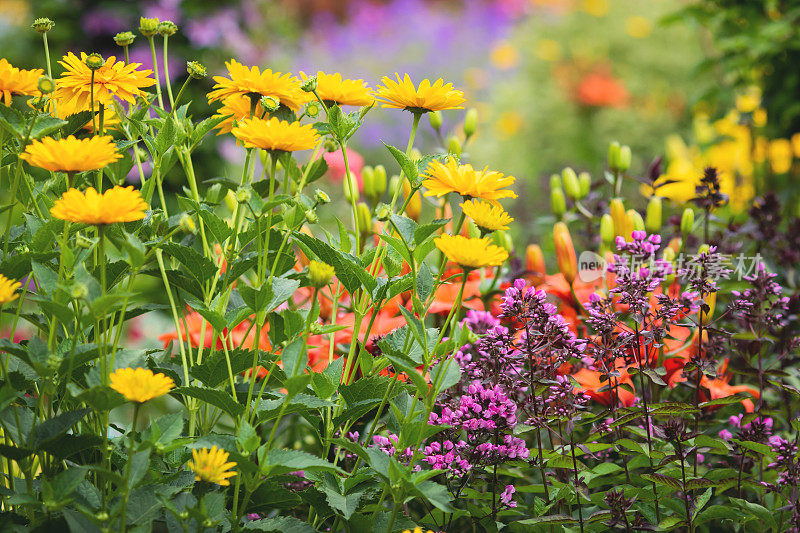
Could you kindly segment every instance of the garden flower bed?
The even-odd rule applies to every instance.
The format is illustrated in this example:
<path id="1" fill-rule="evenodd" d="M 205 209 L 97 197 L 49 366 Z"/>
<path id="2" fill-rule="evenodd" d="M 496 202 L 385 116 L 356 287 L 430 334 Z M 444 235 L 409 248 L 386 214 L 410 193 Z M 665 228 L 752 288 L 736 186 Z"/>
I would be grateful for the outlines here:
<path id="1" fill-rule="evenodd" d="M 41 69 L 23 70 L 0 57 L 0 183 L 4 191 L 0 272 L 0 523 L 4 531 L 499 531 L 797 531 L 800 526 L 800 486 L 796 312 L 797 219 L 791 194 L 775 194 L 776 179 L 795 168 L 800 149 L 798 137 L 767 139 L 757 134 L 766 119 L 757 90 L 741 95 L 737 108 L 711 128 L 722 138 L 693 148 L 675 138 L 666 170 L 659 159 L 638 170 L 630 147 L 611 140 L 602 173 L 566 169 L 550 178 L 550 212 L 534 213 L 548 233 L 540 242 L 514 242 L 518 178 L 469 158 L 479 113 L 455 84 L 394 73 L 374 85 L 336 73 L 283 73 L 230 60 L 220 73 L 191 60 L 179 77 L 169 77 L 168 42 L 180 29 L 172 22 L 142 17 L 137 33 L 119 33 L 117 57 L 79 51 L 50 62 L 50 19 L 35 19 L 47 58 Z M 390 165 L 367 165 L 348 147 L 377 113 L 407 130 L 405 146 L 384 145 Z M 194 159 L 199 146 L 217 137 L 231 139 L 244 162 L 240 175 L 213 176 Z M 150 342 L 144 349 L 129 335 L 132 323 L 147 316 L 166 316 L 170 327 L 143 332 Z M 215 112 L 201 115 L 186 92 L 210 76 L 214 87 L 205 95 Z M 629 97 L 606 71 L 590 75 L 619 105 Z M 417 150 L 419 130 L 431 124 L 442 143 L 429 154 Z M 129 61 L 133 40 L 146 39 L 154 60 L 148 64 Z M 440 130 L 444 114 L 458 121 L 458 136 L 445 139 Z M 167 186 L 166 175 L 179 176 L 179 191 Z"/>

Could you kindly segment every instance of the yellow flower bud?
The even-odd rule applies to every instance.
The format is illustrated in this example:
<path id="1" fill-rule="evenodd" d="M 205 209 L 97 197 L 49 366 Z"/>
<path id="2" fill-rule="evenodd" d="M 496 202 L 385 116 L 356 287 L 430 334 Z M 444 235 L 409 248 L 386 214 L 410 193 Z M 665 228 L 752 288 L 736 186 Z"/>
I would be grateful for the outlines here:
<path id="1" fill-rule="evenodd" d="M 606 246 L 611 246 L 615 239 L 614 222 L 610 214 L 603 214 L 600 220 L 600 232 L 601 238 L 603 242 Z"/>
<path id="2" fill-rule="evenodd" d="M 692 231 L 694 224 L 694 212 L 691 208 L 687 207 L 682 214 L 680 227 L 682 235 L 686 238 Z"/>
<path id="3" fill-rule="evenodd" d="M 616 141 L 612 141 L 609 146 L 608 155 L 608 165 L 610 170 L 614 171 L 619 169 L 620 157 L 620 144 Z"/>
<path id="4" fill-rule="evenodd" d="M 571 285 L 574 281 L 577 274 L 577 259 L 569 230 L 566 224 L 562 222 L 557 222 L 554 226 L 554 231 L 553 236 L 557 260 L 560 272 L 563 274 L 567 282 Z"/>
<path id="5" fill-rule="evenodd" d="M 645 230 L 645 224 L 643 219 L 641 215 L 635 210 L 629 209 L 626 214 L 628 222 L 628 226 L 627 226 L 630 230 L 627 234 L 626 238 L 630 237 L 630 233 L 634 231 L 641 231 Z"/>
<path id="6" fill-rule="evenodd" d="M 580 192 L 580 198 L 586 197 L 589 193 L 591 189 L 591 183 L 592 179 L 590 173 L 583 171 L 578 176 Z"/>
<path id="7" fill-rule="evenodd" d="M 717 292 L 712 292 L 707 295 L 704 299 L 703 303 L 709 307 L 707 312 L 702 309 L 702 305 L 698 313 L 701 325 L 706 326 L 712 321 L 715 309 L 716 297 Z"/>
<path id="8" fill-rule="evenodd" d="M 630 147 L 626 145 L 620 146 L 619 159 L 619 165 L 618 169 L 622 172 L 626 171 L 630 168 L 632 159 L 632 153 Z"/>
<path id="9" fill-rule="evenodd" d="M 492 238 L 493 243 L 509 252 L 509 253 L 513 251 L 513 241 L 510 235 L 506 231 L 498 230 L 493 233 Z"/>
<path id="10" fill-rule="evenodd" d="M 564 192 L 566 193 L 567 197 L 574 201 L 580 198 L 580 187 L 577 175 L 573 169 L 567 166 L 562 172 L 562 177 L 564 188 Z"/>
<path id="11" fill-rule="evenodd" d="M 308 269 L 309 278 L 312 285 L 316 288 L 322 288 L 330 283 L 335 273 L 334 269 L 332 266 L 320 261 L 313 260 L 309 262 Z"/>
<path id="12" fill-rule="evenodd" d="M 413 220 L 417 221 L 420 217 L 422 206 L 422 200 L 418 191 L 415 191 L 407 205 L 405 212 L 407 216 Z M 403 190 L 405 195 L 408 196 L 411 192 L 411 187 L 407 180 L 403 180 Z"/>
<path id="13" fill-rule="evenodd" d="M 551 190 L 551 209 L 556 218 L 560 220 L 564 215 L 566 211 L 566 201 L 563 190 L 559 187 Z"/>
<path id="14" fill-rule="evenodd" d="M 651 233 L 656 233 L 660 231 L 662 226 L 662 202 L 660 197 L 653 196 L 649 201 L 646 212 L 645 229 Z"/>
<path id="15" fill-rule="evenodd" d="M 441 111 L 434 111 L 428 113 L 428 117 L 431 125 L 433 129 L 438 131 L 442 127 L 443 119 Z"/>
<path id="16" fill-rule="evenodd" d="M 157 34 L 158 32 L 159 19 L 157 17 L 151 18 L 140 17 L 140 24 L 139 29 L 140 33 L 146 37 L 151 37 Z"/>
<path id="17" fill-rule="evenodd" d="M 448 152 L 460 157 L 462 153 L 462 149 L 461 144 L 459 140 L 456 136 L 450 136 L 448 140 Z"/>
<path id="18" fill-rule="evenodd" d="M 357 206 L 357 214 L 358 224 L 359 230 L 362 235 L 367 235 L 371 233 L 372 229 L 372 216 L 369 208 L 367 204 L 361 201 Z"/>
<path id="19" fill-rule="evenodd" d="M 631 234 L 624 235 L 627 227 L 627 219 L 624 205 L 622 199 L 618 198 L 613 198 L 610 203 L 610 214 L 614 224 L 614 232 L 615 236 L 623 236 L 627 239 Z"/>
<path id="20" fill-rule="evenodd" d="M 475 132 L 477 128 L 478 116 L 477 109 L 471 107 L 466 113 L 464 121 L 463 129 L 466 139 L 470 138 Z"/>

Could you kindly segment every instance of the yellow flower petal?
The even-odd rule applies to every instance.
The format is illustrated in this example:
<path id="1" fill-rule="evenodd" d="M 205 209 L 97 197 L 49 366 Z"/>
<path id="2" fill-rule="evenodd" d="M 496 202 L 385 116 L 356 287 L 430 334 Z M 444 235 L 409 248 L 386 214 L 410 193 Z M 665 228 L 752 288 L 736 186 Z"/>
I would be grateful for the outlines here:
<path id="1" fill-rule="evenodd" d="M 154 374 L 151 370 L 142 368 L 122 368 L 110 374 L 110 387 L 123 395 L 127 400 L 132 402 L 143 403 L 151 399 L 159 397 L 166 394 L 174 387 L 174 383 L 172 379 L 162 373 Z"/>

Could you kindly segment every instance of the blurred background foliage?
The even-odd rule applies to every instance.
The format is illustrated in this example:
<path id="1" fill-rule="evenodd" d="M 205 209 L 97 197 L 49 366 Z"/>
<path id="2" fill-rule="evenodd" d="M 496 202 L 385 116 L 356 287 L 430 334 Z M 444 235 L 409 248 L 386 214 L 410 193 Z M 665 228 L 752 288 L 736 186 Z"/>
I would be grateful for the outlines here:
<path id="1" fill-rule="evenodd" d="M 269 0 L 214 1 L 160 0 L 149 2 L 126 0 L 0 0 L 0 51 L 18 67 L 40 67 L 45 60 L 38 34 L 29 28 L 34 17 L 48 16 L 58 23 L 49 36 L 53 56 L 70 51 L 97 51 L 105 55 L 121 55 L 111 36 L 120 31 L 137 29 L 139 16 L 173 20 L 181 30 L 170 39 L 170 71 L 175 85 L 185 78 L 185 61 L 201 60 L 212 75 L 225 73 L 224 62 L 232 57 L 246 64 L 293 72 L 323 70 L 365 80 L 374 87 L 383 75 L 408 72 L 414 79 L 443 77 L 465 91 L 470 104 L 478 109 L 479 130 L 464 147 L 464 158 L 479 166 L 486 165 L 516 176 L 520 198 L 512 209 L 519 222 L 517 240 L 527 241 L 542 235 L 532 221 L 548 211 L 547 181 L 566 164 L 591 172 L 595 180 L 602 179 L 609 139 L 631 146 L 634 156 L 632 175 L 643 174 L 654 157 L 665 156 L 662 179 L 685 180 L 665 196 L 686 202 L 705 163 L 725 164 L 729 169 L 729 192 L 745 204 L 754 191 L 749 183 L 758 165 L 771 158 L 780 158 L 778 177 L 764 182 L 795 195 L 785 159 L 792 170 L 800 145 L 789 140 L 800 128 L 800 71 L 800 6 L 780 0 L 702 0 L 679 2 L 665 0 Z M 393 170 L 381 143 L 403 144 L 409 125 L 373 110 L 355 149 L 368 165 L 383 163 Z M 243 156 L 229 135 L 201 146 L 203 179 L 238 175 Z M 425 120 L 416 146 L 429 153 L 453 140 L 463 143 L 463 111 L 446 113 L 438 134 Z M 211 113 L 205 95 L 214 83 L 211 78 L 190 86 L 195 113 Z M 736 109 L 736 100 L 753 87 L 761 88 L 754 121 L 753 109 Z M 131 59 L 152 67 L 146 40 L 139 35 L 131 50 Z M 171 186 L 179 191 L 181 178 L 175 172 Z M 643 187 L 642 208 L 650 191 Z"/>

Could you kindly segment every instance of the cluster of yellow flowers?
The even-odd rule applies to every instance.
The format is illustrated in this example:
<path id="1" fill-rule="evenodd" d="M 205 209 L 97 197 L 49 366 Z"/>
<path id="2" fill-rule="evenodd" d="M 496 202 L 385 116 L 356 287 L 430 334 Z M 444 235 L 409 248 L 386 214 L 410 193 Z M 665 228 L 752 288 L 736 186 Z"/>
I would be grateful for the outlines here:
<path id="1" fill-rule="evenodd" d="M 761 95 L 757 88 L 753 88 L 736 98 L 736 107 L 720 119 L 712 121 L 706 113 L 696 113 L 693 126 L 696 143 L 689 145 L 676 134 L 667 139 L 667 164 L 665 173 L 656 184 L 673 181 L 658 188 L 658 194 L 679 202 L 685 202 L 694 197 L 697 177 L 704 167 L 712 166 L 718 169 L 722 192 L 729 196 L 732 208 L 739 210 L 746 208 L 757 193 L 758 183 L 769 173 L 779 175 L 788 173 L 792 168 L 794 158 L 800 158 L 800 134 L 796 134 L 790 139 L 769 139 L 760 133 L 768 121 L 766 110 L 760 107 Z"/>

